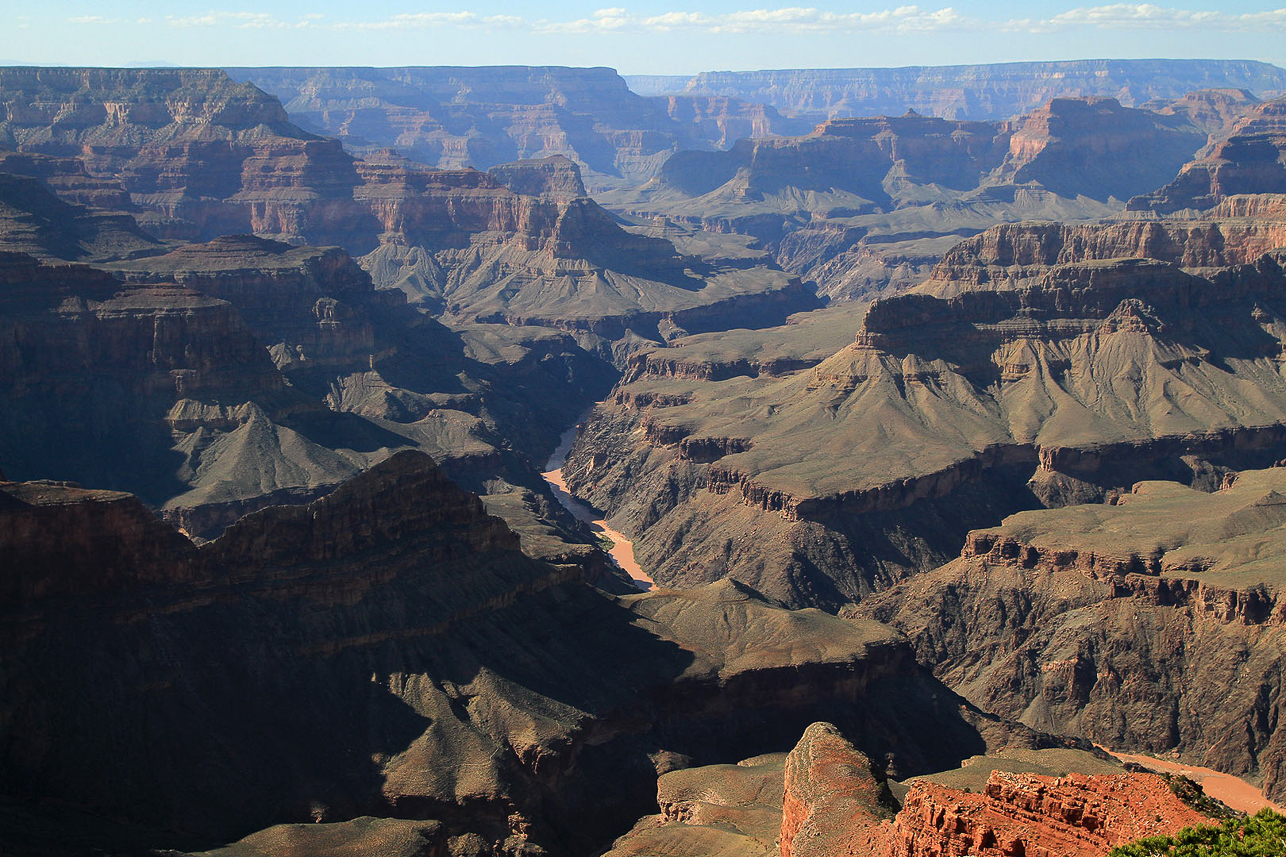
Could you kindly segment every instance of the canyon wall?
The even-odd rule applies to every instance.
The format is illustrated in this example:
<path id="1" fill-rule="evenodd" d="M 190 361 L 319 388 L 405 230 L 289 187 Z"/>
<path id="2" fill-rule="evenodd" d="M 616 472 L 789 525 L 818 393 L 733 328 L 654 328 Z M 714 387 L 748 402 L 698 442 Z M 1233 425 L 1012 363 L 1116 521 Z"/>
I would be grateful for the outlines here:
<path id="1" fill-rule="evenodd" d="M 741 72 L 705 72 L 690 78 L 633 76 L 625 79 L 639 93 L 649 95 L 677 93 L 706 96 L 728 96 L 771 105 L 786 115 L 857 116 L 881 113 L 896 115 L 911 109 L 928 115 L 977 120 L 1003 119 L 1028 111 L 1055 97 L 1103 96 L 1117 98 L 1129 107 L 1157 98 L 1176 99 L 1193 90 L 1215 87 L 1229 87 L 1276 95 L 1286 88 L 1286 73 L 1271 64 L 1248 61 L 1200 60 L 1083 60 L 1076 61 L 884 68 L 769 70 Z"/>
<path id="2" fill-rule="evenodd" d="M 1273 196 L 1231 201 L 1218 217 L 1157 223 L 1126 220 L 1093 226 L 998 226 L 949 253 L 929 280 L 909 294 L 877 301 L 869 308 L 855 342 L 826 358 L 783 365 L 779 375 L 760 364 L 713 361 L 696 342 L 635 357 L 612 403 L 600 408 L 569 457 L 568 483 L 635 540 L 635 554 L 658 582 L 679 585 L 731 575 L 792 604 L 838 608 L 902 577 L 951 560 L 971 524 L 1036 506 L 1105 500 L 1141 479 L 1170 479 L 1214 489 L 1226 471 L 1273 463 L 1286 419 L 1286 391 L 1280 376 L 1282 267 L 1278 251 L 1263 252 L 1281 235 Z"/>
<path id="3" fill-rule="evenodd" d="M 1174 483 L 1142 482 L 1112 505 L 1093 505 L 1018 514 L 997 527 L 972 533 L 958 560 L 862 603 L 859 613 L 892 622 L 914 639 L 921 656 L 951 686 L 984 709 L 1020 719 L 1035 728 L 1088 738 L 1109 746 L 1178 755 L 1182 759 L 1261 782 L 1270 799 L 1281 800 L 1284 749 L 1274 724 L 1281 704 L 1282 615 L 1276 557 L 1281 551 L 1281 468 L 1225 475 L 1222 488 L 1209 495 Z"/>

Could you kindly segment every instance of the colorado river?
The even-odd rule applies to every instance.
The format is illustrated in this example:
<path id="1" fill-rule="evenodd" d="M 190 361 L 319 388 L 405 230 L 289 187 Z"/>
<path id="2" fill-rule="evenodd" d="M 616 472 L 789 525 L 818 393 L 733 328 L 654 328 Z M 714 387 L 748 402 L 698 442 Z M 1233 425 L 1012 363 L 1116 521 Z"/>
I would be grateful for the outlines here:
<path id="1" fill-rule="evenodd" d="M 594 512 L 571 495 L 563 478 L 562 469 L 579 428 L 579 423 L 563 433 L 558 446 L 546 465 L 547 469 L 542 475 L 558 500 L 576 519 L 587 524 L 595 534 L 611 542 L 612 546 L 608 553 L 617 566 L 627 573 L 640 590 L 649 590 L 654 584 L 652 578 L 643 572 L 635 559 L 632 543 L 619 532 L 608 526 L 604 519 L 596 517 Z"/>
<path id="2" fill-rule="evenodd" d="M 1108 750 L 1113 756 L 1122 761 L 1134 762 L 1154 771 L 1182 775 L 1200 784 L 1207 795 L 1224 803 L 1235 810 L 1252 814 L 1265 806 L 1282 813 L 1282 807 L 1266 799 L 1261 790 L 1237 777 L 1208 768 L 1193 766 L 1144 755 L 1122 753 Z"/>

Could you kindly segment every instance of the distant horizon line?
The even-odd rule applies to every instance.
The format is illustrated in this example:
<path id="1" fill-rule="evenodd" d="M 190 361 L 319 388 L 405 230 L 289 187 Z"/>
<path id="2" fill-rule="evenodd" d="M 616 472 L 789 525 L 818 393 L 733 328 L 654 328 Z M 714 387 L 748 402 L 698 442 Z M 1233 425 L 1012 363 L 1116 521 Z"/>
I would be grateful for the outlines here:
<path id="1" fill-rule="evenodd" d="M 361 69 L 380 70 L 403 69 L 555 69 L 581 70 L 608 69 L 621 77 L 690 78 L 705 74 L 751 74 L 769 72 L 898 70 L 936 69 L 1036 65 L 1062 65 L 1088 63 L 1123 63 L 1138 64 L 1154 62 L 1193 63 L 1251 63 L 1265 65 L 1286 72 L 1286 66 L 1273 61 L 1240 57 L 1163 57 L 1129 58 L 1101 56 L 1058 60 L 1012 60 L 968 63 L 847 66 L 806 66 L 729 69 L 704 69 L 692 72 L 627 72 L 611 66 L 599 65 L 526 64 L 481 64 L 477 65 L 443 64 L 439 65 L 417 64 L 370 65 L 360 64 L 270 64 L 266 65 L 200 64 L 176 64 L 163 61 L 142 61 L 119 65 L 104 65 L 0 60 L 0 68 L 109 69 L 113 70 L 300 69 Z"/>

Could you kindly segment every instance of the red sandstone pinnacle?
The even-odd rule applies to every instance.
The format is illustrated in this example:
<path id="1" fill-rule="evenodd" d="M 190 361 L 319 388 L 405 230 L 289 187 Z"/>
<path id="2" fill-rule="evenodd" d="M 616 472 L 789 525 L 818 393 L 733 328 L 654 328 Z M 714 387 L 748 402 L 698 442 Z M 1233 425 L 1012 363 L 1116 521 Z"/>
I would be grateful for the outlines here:
<path id="1" fill-rule="evenodd" d="M 780 857 L 834 857 L 851 854 L 878 854 L 882 845 L 881 822 L 890 813 L 881 801 L 882 784 L 873 776 L 870 760 L 828 723 L 813 723 L 786 760 Z"/>

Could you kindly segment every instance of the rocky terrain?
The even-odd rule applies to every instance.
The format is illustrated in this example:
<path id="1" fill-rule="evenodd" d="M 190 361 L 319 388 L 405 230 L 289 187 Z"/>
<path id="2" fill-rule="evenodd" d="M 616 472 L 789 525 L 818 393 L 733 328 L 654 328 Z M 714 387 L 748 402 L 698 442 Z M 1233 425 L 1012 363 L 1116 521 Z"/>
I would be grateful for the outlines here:
<path id="1" fill-rule="evenodd" d="M 0 190 L 4 246 L 15 251 L 5 320 L 10 385 L 1 455 L 15 478 L 58 478 L 137 493 L 194 536 L 211 538 L 239 516 L 269 503 L 307 501 L 404 445 L 425 449 L 522 532 L 536 554 L 554 556 L 587 549 L 537 474 L 568 420 L 608 388 L 613 350 L 643 336 L 656 342 L 692 330 L 773 323 L 816 302 L 801 282 L 736 241 L 652 237 L 627 231 L 587 197 L 576 164 L 560 157 L 477 170 L 433 171 L 393 157 L 361 162 L 290 124 L 277 101 L 216 71 L 6 70 L 8 142 L 22 150 L 3 155 Z M 60 278 L 65 260 L 107 266 L 119 283 L 80 272 Z M 357 263 L 342 249 L 298 246 L 311 239 L 339 241 L 351 252 L 371 251 Z M 183 246 L 184 237 L 228 231 L 256 232 Z M 139 348 L 149 336 L 166 347 Z"/>
<path id="2" fill-rule="evenodd" d="M 725 97 L 689 97 L 645 98 L 631 92 L 612 68 L 509 67 L 313 68 L 228 68 L 233 79 L 250 83 L 279 98 L 294 121 L 313 132 L 340 140 L 347 150 L 362 156 L 390 148 L 423 164 L 446 169 L 487 168 L 510 161 L 560 155 L 576 160 L 596 188 L 648 180 L 676 150 L 722 148 L 742 137 L 805 131 L 811 123 L 786 121 L 773 108 Z"/>
<path id="3" fill-rule="evenodd" d="M 1237 194 L 1286 193 L 1286 99 L 1278 98 L 1254 106 L 1218 136 L 1218 140 L 1204 156 L 1184 165 L 1175 179 L 1164 186 L 1130 201 L 1129 209 L 1167 214 L 1189 209 L 1206 210 Z"/>
<path id="4" fill-rule="evenodd" d="M 56 478 L 136 493 L 191 535 L 212 539 L 240 516 L 272 503 L 307 502 L 399 448 L 416 447 L 440 458 L 450 475 L 486 495 L 489 506 L 519 530 L 533 554 L 606 565 L 538 477 L 538 465 L 557 442 L 565 402 L 590 402 L 610 385 L 610 370 L 563 332 L 478 324 L 448 327 L 407 306 L 402 291 L 374 289 L 369 276 L 340 249 L 298 248 L 249 236 L 233 236 L 114 266 L 115 277 L 90 267 L 44 264 L 24 254 L 8 253 L 3 260 L 4 404 L 0 457 L 12 479 Z"/>
<path id="5" fill-rule="evenodd" d="M 446 855 L 1097 855 L 1138 836 L 1172 832 L 1220 809 L 1190 784 L 1125 770 L 1090 742 L 1236 773 L 1283 799 L 1278 575 L 1286 425 L 1286 185 L 1278 188 L 1281 70 L 1255 63 L 1144 61 L 704 76 L 680 93 L 636 96 L 611 69 L 0 69 L 0 851 L 7 854 Z M 540 476 L 583 420 L 561 476 L 586 507 L 572 513 Z M 656 587 L 639 593 L 596 533 L 625 543 Z"/>
<path id="6" fill-rule="evenodd" d="M 0 121 L 0 144 L 24 153 L 79 157 L 90 178 L 120 184 L 122 205 L 132 207 L 138 224 L 158 238 L 193 240 L 243 232 L 315 246 L 339 245 L 362 259 L 380 287 L 399 286 L 436 312 L 462 319 L 568 326 L 617 340 L 628 330 L 656 339 L 659 324 L 708 329 L 710 315 L 739 314 L 738 324 L 773 323 L 790 311 L 813 306 L 808 290 L 769 261 L 729 269 L 718 252 L 690 259 L 667 241 L 631 234 L 586 196 L 577 169 L 565 160 L 500 168 L 494 177 L 476 170 L 428 170 L 401 158 L 355 159 L 334 140 L 313 135 L 290 122 L 280 102 L 250 84 L 238 83 L 218 70 L 128 70 L 15 68 L 0 70 L 0 99 L 7 105 Z M 85 203 L 84 188 L 57 181 L 46 186 L 71 202 Z"/>
<path id="7" fill-rule="evenodd" d="M 727 152 L 683 152 L 668 160 L 656 179 L 638 189 L 599 195 L 611 209 L 643 220 L 661 218 L 710 230 L 752 235 L 783 267 L 817 284 L 820 293 L 836 300 L 918 283 L 949 247 L 997 223 L 1027 220 L 1092 221 L 1119 211 L 1125 200 L 1163 184 L 1210 139 L 1212 121 L 1184 102 L 1167 114 L 1123 107 L 1112 98 L 1056 98 L 1023 116 L 1008 122 L 959 121 L 910 113 L 894 117 L 832 119 L 807 136 L 740 141 Z M 1227 114 L 1251 106 L 1211 96 Z"/>
<path id="8" fill-rule="evenodd" d="M 964 854 L 1104 855 L 1113 847 L 1147 835 L 1164 835 L 1211 819 L 1184 803 L 1160 776 L 1127 771 L 1087 752 L 1065 749 L 1013 750 L 966 760 L 966 766 L 900 782 L 890 781 L 829 723 L 811 724 L 791 753 L 755 757 L 730 765 L 695 768 L 664 774 L 657 783 L 660 814 L 645 818 L 616 842 L 608 855 L 775 855 L 799 857 L 842 855 L 876 855 L 880 857 Z M 894 799 L 891 787 L 901 795 L 901 803 Z"/>
<path id="9" fill-rule="evenodd" d="M 824 358 L 801 347 L 785 349 L 789 362 L 717 361 L 700 341 L 634 357 L 612 403 L 601 407 L 572 451 L 564 474 L 573 490 L 606 512 L 613 526 L 632 537 L 640 564 L 661 584 L 685 586 L 730 575 L 789 603 L 837 608 L 903 576 L 950 560 L 969 529 L 1024 508 L 1099 500 L 1144 478 L 1166 478 L 1216 488 L 1223 469 L 1267 464 L 1277 459 L 1286 404 L 1279 368 L 1281 263 L 1279 222 L 1273 196 L 1234 200 L 1204 220 L 1167 223 L 1127 220 L 1095 226 L 1001 226 L 962 243 L 947 254 L 930 279 L 911 293 L 872 304 L 853 343 Z M 796 323 L 777 335 L 804 345 L 810 325 Z"/>
<path id="10" fill-rule="evenodd" d="M 681 94 L 696 96 L 724 96 L 771 105 L 787 116 L 816 116 L 823 118 L 884 114 L 899 115 L 910 108 L 921 114 L 961 120 L 998 120 L 1025 113 L 1056 97 L 1111 96 L 1127 106 L 1139 106 L 1152 99 L 1177 99 L 1194 90 L 1216 87 L 1245 89 L 1261 95 L 1275 95 L 1286 89 L 1286 76 L 1280 68 L 1260 62 L 1207 60 L 1084 60 L 929 67 L 771 70 L 740 72 L 705 72 L 692 77 L 638 76 L 626 78 L 632 89 L 642 95 Z"/>
<path id="11" fill-rule="evenodd" d="M 905 638 L 883 625 L 785 609 L 736 584 L 615 598 L 583 584 L 579 566 L 541 564 L 521 554 L 517 536 L 419 452 L 395 454 L 311 505 L 267 509 L 244 518 L 217 540 L 198 548 L 157 520 L 133 496 L 48 482 L 0 484 L 0 552 L 3 556 L 3 789 L 7 797 L 6 849 L 31 838 L 66 844 L 96 816 L 101 847 L 116 835 L 183 850 L 233 840 L 276 822 L 327 822 L 331 841 L 427 840 L 454 853 L 583 853 L 646 810 L 658 771 L 776 751 L 816 718 L 834 720 L 869 754 L 900 776 L 952 766 L 964 755 L 1039 736 L 973 712 L 917 665 Z M 40 803 L 55 799 L 71 822 L 60 831 L 45 829 Z M 232 848 L 243 851 L 291 834 L 275 827 Z"/>
<path id="12" fill-rule="evenodd" d="M 1036 728 L 1089 738 L 1109 746 L 1135 746 L 1151 752 L 1177 752 L 1181 758 L 1261 782 L 1271 799 L 1282 800 L 1283 751 L 1274 713 L 1283 702 L 1280 675 L 1283 652 L 1278 601 L 1283 469 L 1230 473 L 1213 494 L 1169 482 L 1142 482 L 1112 505 L 1089 505 L 1017 514 L 998 527 L 972 533 L 959 560 L 863 603 L 861 613 L 890 621 L 914 638 L 921 657 L 949 684 L 983 708 L 1018 718 Z"/>

